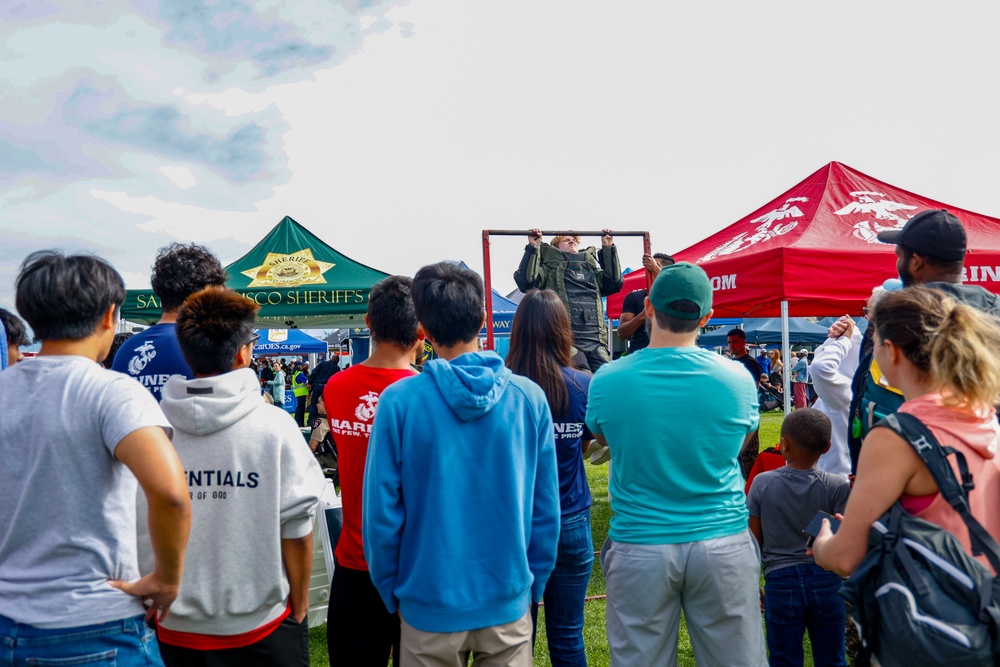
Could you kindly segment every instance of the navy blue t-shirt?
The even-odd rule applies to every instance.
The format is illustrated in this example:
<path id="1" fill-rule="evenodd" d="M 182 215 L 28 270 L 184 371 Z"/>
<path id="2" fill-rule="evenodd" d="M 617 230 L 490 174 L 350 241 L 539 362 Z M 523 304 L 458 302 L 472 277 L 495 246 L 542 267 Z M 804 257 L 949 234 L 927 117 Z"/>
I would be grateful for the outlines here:
<path id="1" fill-rule="evenodd" d="M 176 336 L 175 323 L 154 325 L 130 338 L 118 349 L 111 369 L 120 372 L 136 379 L 146 387 L 158 402 L 161 398 L 161 388 L 172 375 L 181 375 L 188 379 L 193 379 L 193 375 L 182 354 Z"/>
<path id="2" fill-rule="evenodd" d="M 585 423 L 586 409 L 591 375 L 581 371 L 563 367 L 563 374 L 566 381 L 568 393 L 568 404 L 565 416 L 560 419 L 554 419 L 560 498 L 561 515 L 566 516 L 588 509 L 592 503 L 582 452 L 582 441 L 594 439 Z"/>

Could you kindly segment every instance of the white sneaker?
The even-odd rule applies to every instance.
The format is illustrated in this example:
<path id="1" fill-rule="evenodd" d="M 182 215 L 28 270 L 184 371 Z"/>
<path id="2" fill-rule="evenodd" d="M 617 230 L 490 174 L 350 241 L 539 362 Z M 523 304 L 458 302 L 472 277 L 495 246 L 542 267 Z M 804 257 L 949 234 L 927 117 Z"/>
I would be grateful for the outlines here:
<path id="1" fill-rule="evenodd" d="M 590 453 L 589 460 L 592 465 L 600 465 L 610 461 L 610 452 L 608 446 L 602 446 L 591 454 Z"/>

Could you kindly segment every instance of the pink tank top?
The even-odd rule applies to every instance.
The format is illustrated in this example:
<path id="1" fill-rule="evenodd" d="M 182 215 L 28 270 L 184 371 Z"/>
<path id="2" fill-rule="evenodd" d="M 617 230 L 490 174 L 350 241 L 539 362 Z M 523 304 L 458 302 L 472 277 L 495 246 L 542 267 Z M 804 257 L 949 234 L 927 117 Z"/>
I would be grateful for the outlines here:
<path id="1" fill-rule="evenodd" d="M 1000 461 L 996 456 L 1000 442 L 1000 428 L 994 408 L 988 406 L 978 410 L 961 410 L 943 405 L 941 394 L 934 392 L 905 402 L 899 410 L 918 417 L 934 434 L 942 446 L 951 447 L 964 454 L 970 472 L 973 476 L 975 487 L 968 497 L 971 513 L 996 540 L 1000 543 Z M 913 515 L 942 527 L 956 536 L 971 555 L 971 546 L 968 531 L 962 519 L 939 493 L 927 496 L 902 496 L 901 501 L 904 508 Z M 982 556 L 977 559 L 989 568 L 989 562 Z M 959 471 L 954 457 L 950 457 L 953 469 Z"/>

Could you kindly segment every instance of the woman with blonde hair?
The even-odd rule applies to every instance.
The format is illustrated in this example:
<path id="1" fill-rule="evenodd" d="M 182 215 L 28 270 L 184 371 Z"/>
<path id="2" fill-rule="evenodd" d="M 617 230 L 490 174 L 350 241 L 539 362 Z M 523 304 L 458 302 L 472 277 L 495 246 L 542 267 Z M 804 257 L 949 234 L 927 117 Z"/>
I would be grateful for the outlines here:
<path id="1" fill-rule="evenodd" d="M 995 455 L 1000 444 L 1000 431 L 994 406 L 1000 396 L 1000 324 L 996 319 L 933 289 L 914 287 L 885 295 L 874 310 L 874 355 L 885 378 L 902 392 L 905 401 L 898 411 L 919 417 L 941 444 L 963 454 L 976 487 L 967 495 L 971 513 L 995 539 L 1000 539 L 1000 463 Z M 852 573 L 867 553 L 870 526 L 899 499 L 905 511 L 951 532 L 972 555 L 967 525 L 940 494 L 929 470 L 908 442 L 887 427 L 876 427 L 868 434 L 861 449 L 855 484 L 839 530 L 833 535 L 826 521 L 812 548 L 817 563 L 842 575 Z M 989 568 L 989 562 L 982 556 L 978 559 Z M 950 457 L 954 470 L 958 464 Z"/>
<path id="2" fill-rule="evenodd" d="M 784 366 L 781 359 L 781 353 L 779 349 L 774 349 L 767 352 L 770 360 L 770 369 L 769 376 L 771 384 L 781 387 L 783 383 L 783 370 Z"/>

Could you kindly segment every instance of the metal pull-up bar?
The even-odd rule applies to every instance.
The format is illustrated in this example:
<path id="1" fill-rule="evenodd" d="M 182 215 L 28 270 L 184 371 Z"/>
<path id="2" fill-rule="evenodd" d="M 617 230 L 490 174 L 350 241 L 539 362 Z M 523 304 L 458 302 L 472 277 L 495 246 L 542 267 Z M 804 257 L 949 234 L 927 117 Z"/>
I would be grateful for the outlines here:
<path id="1" fill-rule="evenodd" d="M 534 230 L 486 230 L 482 231 L 484 274 L 487 321 L 487 348 L 491 350 L 495 349 L 494 338 L 490 252 L 490 236 L 533 236 Z M 609 230 L 611 236 L 626 237 L 643 237 L 643 254 L 651 254 L 650 236 L 648 231 L 619 231 Z M 559 231 L 539 230 L 541 235 L 560 236 L 591 236 L 602 237 L 607 234 L 604 230 L 594 231 Z M 647 269 L 646 274 L 647 289 L 651 286 L 651 275 Z"/>

